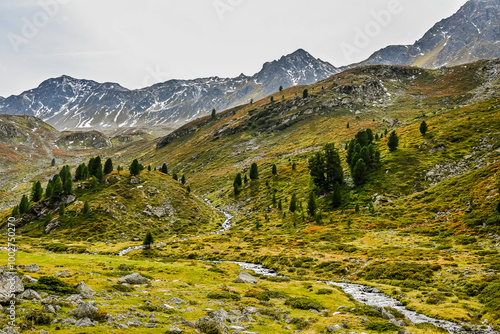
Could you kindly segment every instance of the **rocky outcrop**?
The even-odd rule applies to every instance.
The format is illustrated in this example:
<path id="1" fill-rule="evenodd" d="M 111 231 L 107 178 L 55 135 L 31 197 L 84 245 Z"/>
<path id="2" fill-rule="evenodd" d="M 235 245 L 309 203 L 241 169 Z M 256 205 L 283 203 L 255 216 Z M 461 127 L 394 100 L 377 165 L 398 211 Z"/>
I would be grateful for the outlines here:
<path id="1" fill-rule="evenodd" d="M 20 293 L 24 292 L 24 286 L 21 280 L 15 272 L 8 272 L 2 271 L 0 274 L 0 302 L 4 302 L 10 299 L 11 296 Z"/>
<path id="2" fill-rule="evenodd" d="M 79 283 L 76 289 L 78 290 L 84 299 L 93 299 L 96 292 L 92 289 L 84 282 L 83 281 Z"/>
<path id="3" fill-rule="evenodd" d="M 241 272 L 238 276 L 234 281 L 236 283 L 255 284 L 259 283 L 258 282 L 258 280 L 250 274 L 246 272 Z"/>
<path id="4" fill-rule="evenodd" d="M 124 284 L 122 283 L 135 284 L 145 284 L 149 282 L 150 281 L 149 279 L 144 277 L 137 273 L 132 273 L 134 274 L 127 275 L 123 277 L 119 278 L 118 282 Z"/>
<path id="5" fill-rule="evenodd" d="M 85 318 L 94 318 L 95 315 L 98 311 L 98 309 L 95 302 L 86 302 L 80 301 L 77 308 L 68 312 L 70 314 L 75 316 L 75 317 L 80 319 Z"/>

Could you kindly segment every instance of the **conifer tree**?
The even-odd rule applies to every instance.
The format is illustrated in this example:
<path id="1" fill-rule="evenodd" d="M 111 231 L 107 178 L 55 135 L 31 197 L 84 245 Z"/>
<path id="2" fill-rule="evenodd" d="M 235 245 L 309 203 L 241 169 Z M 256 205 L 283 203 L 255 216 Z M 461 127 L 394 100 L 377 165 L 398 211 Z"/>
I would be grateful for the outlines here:
<path id="1" fill-rule="evenodd" d="M 314 192 L 312 191 L 311 190 L 309 194 L 308 205 L 307 210 L 309 215 L 313 218 L 317 209 L 316 197 Z"/>
<path id="2" fill-rule="evenodd" d="M 255 180 L 259 178 L 259 175 L 257 163 L 252 163 L 250 171 L 250 178 L 251 180 Z"/>
<path id="3" fill-rule="evenodd" d="M 132 176 L 139 175 L 140 173 L 140 168 L 139 163 L 137 159 L 134 159 L 132 163 L 129 168 L 130 173 Z"/>
<path id="4" fill-rule="evenodd" d="M 19 213 L 19 207 L 17 204 L 15 207 L 14 205 L 11 215 L 12 217 L 16 217 Z"/>
<path id="5" fill-rule="evenodd" d="M 277 168 L 276 164 L 273 164 L 272 167 L 272 173 L 273 175 L 277 175 Z"/>
<path id="6" fill-rule="evenodd" d="M 104 177 L 104 174 L 102 164 L 99 164 L 97 167 L 96 173 L 95 176 L 99 182 L 102 182 Z"/>
<path id="7" fill-rule="evenodd" d="M 83 164 L 82 169 L 82 176 L 81 180 L 87 180 L 90 176 L 90 174 L 88 168 L 85 164 Z"/>
<path id="8" fill-rule="evenodd" d="M 356 203 L 355 210 L 356 213 L 359 213 L 360 209 L 359 205 L 360 204 Z"/>
<path id="9" fill-rule="evenodd" d="M 497 205 L 497 213 L 499 213 L 500 215 L 500 200 Z"/>
<path id="10" fill-rule="evenodd" d="M 61 203 L 59 209 L 59 211 L 58 212 L 60 217 L 63 217 L 65 213 L 65 204 L 63 203 Z"/>
<path id="11" fill-rule="evenodd" d="M 152 244 L 154 243 L 154 240 L 151 232 L 149 230 L 146 234 L 144 241 L 143 240 L 144 249 L 150 249 Z"/>
<path id="12" fill-rule="evenodd" d="M 236 184 L 240 187 L 242 186 L 242 182 L 244 182 L 242 180 L 241 173 L 237 173 L 235 177 L 234 182 Z"/>
<path id="13" fill-rule="evenodd" d="M 346 128 L 349 129 L 350 128 L 350 124 L 348 123 L 347 122 Z"/>
<path id="14" fill-rule="evenodd" d="M 332 207 L 335 208 L 339 207 L 340 206 L 342 202 L 341 187 L 338 183 L 335 183 L 333 190 L 332 199 Z"/>
<path id="15" fill-rule="evenodd" d="M 272 204 L 275 205 L 277 204 L 276 194 L 277 193 L 273 192 L 272 199 Z"/>
<path id="16" fill-rule="evenodd" d="M 424 119 L 420 125 L 420 131 L 423 137 L 426 133 L 428 129 L 428 127 Z"/>
<path id="17" fill-rule="evenodd" d="M 56 161 L 54 157 L 51 162 L 51 166 L 54 167 L 56 165 Z"/>
<path id="18" fill-rule="evenodd" d="M 177 181 L 178 181 L 178 176 L 176 172 L 173 172 L 172 178 Z"/>
<path id="19" fill-rule="evenodd" d="M 304 89 L 303 93 L 303 97 L 304 99 L 308 97 L 309 95 L 308 89 Z"/>
<path id="20" fill-rule="evenodd" d="M 280 210 L 281 212 L 282 208 L 282 201 L 283 200 L 279 199 L 278 204 L 278 210 Z"/>
<path id="21" fill-rule="evenodd" d="M 29 201 L 28 197 L 25 195 L 24 194 L 20 202 L 19 207 L 19 213 L 22 214 L 28 213 L 30 208 Z"/>
<path id="22" fill-rule="evenodd" d="M 148 165 L 148 171 L 151 171 L 151 165 Z"/>
<path id="23" fill-rule="evenodd" d="M 56 174 L 53 180 L 52 198 L 59 198 L 63 193 L 63 184 L 60 176 Z"/>
<path id="24" fill-rule="evenodd" d="M 296 164 L 294 161 L 292 164 L 292 171 L 295 171 L 296 169 Z"/>
<path id="25" fill-rule="evenodd" d="M 188 185 L 186 189 L 189 194 L 191 191 L 191 187 Z"/>
<path id="26" fill-rule="evenodd" d="M 289 208 L 290 212 L 294 213 L 296 210 L 297 209 L 296 196 L 297 195 L 293 194 L 292 195 L 290 202 Z"/>
<path id="27" fill-rule="evenodd" d="M 283 86 L 280 85 L 279 90 L 281 93 L 283 89 Z"/>
<path id="28" fill-rule="evenodd" d="M 239 195 L 240 191 L 240 186 L 238 186 L 238 185 L 235 181 L 233 184 L 234 195 L 237 196 Z"/>
<path id="29" fill-rule="evenodd" d="M 47 199 L 52 197 L 53 189 L 53 184 L 52 180 L 49 180 L 45 191 L 45 198 L 47 198 Z"/>
<path id="30" fill-rule="evenodd" d="M 90 211 L 90 207 L 88 201 L 85 201 L 84 203 L 83 210 L 84 211 L 82 211 L 84 215 L 88 215 Z"/>
<path id="31" fill-rule="evenodd" d="M 248 178 L 246 174 L 244 176 L 244 180 L 243 180 L 246 185 L 248 182 Z"/>
<path id="32" fill-rule="evenodd" d="M 71 177 L 70 177 L 66 179 L 63 185 L 63 193 L 67 195 L 71 194 L 73 190 L 73 182 Z"/>
<path id="33" fill-rule="evenodd" d="M 112 173 L 111 172 L 113 171 L 113 164 L 111 158 L 108 158 L 105 163 L 103 172 L 107 175 Z"/>
<path id="34" fill-rule="evenodd" d="M 326 183 L 326 190 L 332 190 L 335 184 L 336 183 L 343 184 L 343 170 L 339 154 L 335 147 L 333 143 L 329 144 L 326 144 L 324 148 L 325 165 Z"/>
<path id="35" fill-rule="evenodd" d="M 166 163 L 164 163 L 161 168 L 161 172 L 165 174 L 168 174 L 168 169 Z"/>
<path id="36" fill-rule="evenodd" d="M 83 167 L 81 163 L 77 168 L 75 172 L 75 180 L 78 181 L 84 180 L 82 178 L 82 171 Z"/>
<path id="37" fill-rule="evenodd" d="M 34 183 L 32 188 L 31 199 L 32 202 L 37 202 L 41 200 L 43 196 L 43 189 L 41 185 L 40 181 L 38 181 Z"/>
<path id="38" fill-rule="evenodd" d="M 186 179 L 184 173 L 181 178 L 181 183 L 184 185 L 186 183 Z"/>
<path id="39" fill-rule="evenodd" d="M 212 119 L 215 119 L 216 115 L 216 110 L 217 109 L 213 108 L 211 114 Z"/>
<path id="40" fill-rule="evenodd" d="M 389 136 L 388 143 L 389 150 L 392 152 L 397 150 L 397 148 L 399 144 L 399 139 L 397 134 L 394 130 Z"/>
<path id="41" fill-rule="evenodd" d="M 366 180 L 366 165 L 363 159 L 358 159 L 352 171 L 352 176 L 353 180 L 356 185 L 360 185 L 364 183 Z"/>

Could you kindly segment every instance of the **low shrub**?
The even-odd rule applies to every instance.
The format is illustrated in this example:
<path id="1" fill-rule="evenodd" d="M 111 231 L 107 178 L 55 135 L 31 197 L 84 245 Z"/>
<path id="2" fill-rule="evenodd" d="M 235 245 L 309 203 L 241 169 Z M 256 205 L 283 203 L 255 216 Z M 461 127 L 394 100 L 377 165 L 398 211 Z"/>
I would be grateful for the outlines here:
<path id="1" fill-rule="evenodd" d="M 207 296 L 207 298 L 212 299 L 225 299 L 238 301 L 242 299 L 241 298 L 239 295 L 233 293 L 221 292 L 210 292 Z"/>
<path id="2" fill-rule="evenodd" d="M 305 297 L 298 297 L 296 298 L 290 298 L 285 301 L 285 305 L 288 305 L 296 309 L 308 310 L 313 309 L 319 311 L 325 308 L 318 302 Z"/>
<path id="3" fill-rule="evenodd" d="M 65 282 L 55 277 L 43 276 L 38 279 L 38 283 L 29 283 L 24 285 L 25 289 L 32 289 L 38 291 L 51 292 L 57 294 L 77 294 L 80 292 Z"/>

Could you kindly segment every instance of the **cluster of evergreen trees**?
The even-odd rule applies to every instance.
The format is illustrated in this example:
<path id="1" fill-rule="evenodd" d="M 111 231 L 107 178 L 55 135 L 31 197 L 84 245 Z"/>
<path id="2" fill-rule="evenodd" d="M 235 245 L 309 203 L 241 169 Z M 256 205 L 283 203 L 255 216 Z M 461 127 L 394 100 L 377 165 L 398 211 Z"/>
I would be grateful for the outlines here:
<path id="1" fill-rule="evenodd" d="M 102 160 L 100 156 L 90 158 L 88 165 L 83 163 L 77 167 L 75 174 L 75 181 L 84 181 L 94 176 L 98 181 L 102 181 L 105 175 L 110 174 L 114 169 L 112 160 L 109 157 L 106 161 L 103 168 Z"/>
<path id="2" fill-rule="evenodd" d="M 333 190 L 344 183 L 344 175 L 339 154 L 333 143 L 325 145 L 322 151 L 316 152 L 309 160 L 309 164 L 310 174 L 317 189 L 323 192 L 328 192 Z"/>
<path id="3" fill-rule="evenodd" d="M 354 183 L 360 185 L 366 182 L 368 172 L 376 168 L 380 163 L 380 153 L 373 144 L 374 137 L 371 129 L 359 131 L 353 139 L 347 144 L 347 162 L 350 168 Z"/>

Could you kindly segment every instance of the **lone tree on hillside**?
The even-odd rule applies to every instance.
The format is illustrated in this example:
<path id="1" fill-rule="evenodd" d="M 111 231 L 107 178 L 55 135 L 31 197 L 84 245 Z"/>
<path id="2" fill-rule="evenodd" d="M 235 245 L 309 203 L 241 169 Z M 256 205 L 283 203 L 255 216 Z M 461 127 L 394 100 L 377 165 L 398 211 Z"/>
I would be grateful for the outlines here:
<path id="1" fill-rule="evenodd" d="M 397 134 L 396 131 L 394 131 L 389 135 L 388 144 L 389 150 L 392 152 L 397 150 L 397 148 L 399 144 L 399 139 Z"/>
<path id="2" fill-rule="evenodd" d="M 216 115 L 216 110 L 217 109 L 213 108 L 211 114 L 212 119 L 215 119 Z"/>
<path id="3" fill-rule="evenodd" d="M 181 178 L 181 183 L 184 185 L 186 183 L 186 179 L 184 173 Z"/>
<path id="4" fill-rule="evenodd" d="M 130 174 L 134 176 L 140 174 L 140 167 L 139 163 L 137 159 L 134 159 L 132 163 L 129 168 Z"/>
<path id="5" fill-rule="evenodd" d="M 150 249 L 152 244 L 154 243 L 154 240 L 151 232 L 147 232 L 145 238 L 143 242 L 144 248 L 145 249 Z"/>
<path id="6" fill-rule="evenodd" d="M 276 164 L 273 164 L 272 167 L 272 173 L 273 175 L 277 175 L 277 168 Z"/>
<path id="7" fill-rule="evenodd" d="M 51 165 L 52 167 L 56 165 L 56 162 L 54 157 L 51 162 Z"/>
<path id="8" fill-rule="evenodd" d="M 259 175 L 257 163 L 252 163 L 250 171 L 250 178 L 251 180 L 255 180 L 259 178 Z"/>
<path id="9" fill-rule="evenodd" d="M 283 86 L 280 86 L 279 89 L 280 92 L 282 92 L 283 88 Z"/>
<path id="10" fill-rule="evenodd" d="M 308 89 L 304 89 L 303 93 L 303 97 L 304 99 L 308 97 L 309 95 Z"/>
<path id="11" fill-rule="evenodd" d="M 168 169 L 166 163 L 164 163 L 161 168 L 161 172 L 165 174 L 169 173 L 168 172 Z"/>
<path id="12" fill-rule="evenodd" d="M 104 168 L 104 174 L 110 174 L 113 170 L 113 166 L 111 158 L 108 158 L 105 163 Z"/>
<path id="13" fill-rule="evenodd" d="M 428 131 L 428 127 L 425 121 L 423 121 L 420 125 L 420 131 L 423 137 L 424 135 L 425 137 L 426 132 Z"/>
<path id="14" fill-rule="evenodd" d="M 84 215 L 88 215 L 90 211 L 90 207 L 88 201 L 85 201 L 84 204 L 83 209 L 83 213 Z"/>
<path id="15" fill-rule="evenodd" d="M 296 211 L 297 207 L 297 203 L 296 196 L 294 193 L 291 198 L 290 203 L 289 209 L 292 213 Z"/>
<path id="16" fill-rule="evenodd" d="M 37 202 L 41 200 L 43 196 L 43 189 L 41 185 L 40 181 L 38 181 L 34 183 L 32 189 L 31 198 L 32 202 Z"/>
<path id="17" fill-rule="evenodd" d="M 316 197 L 314 191 L 310 191 L 309 196 L 307 209 L 308 213 L 311 217 L 314 217 L 317 209 Z"/>

